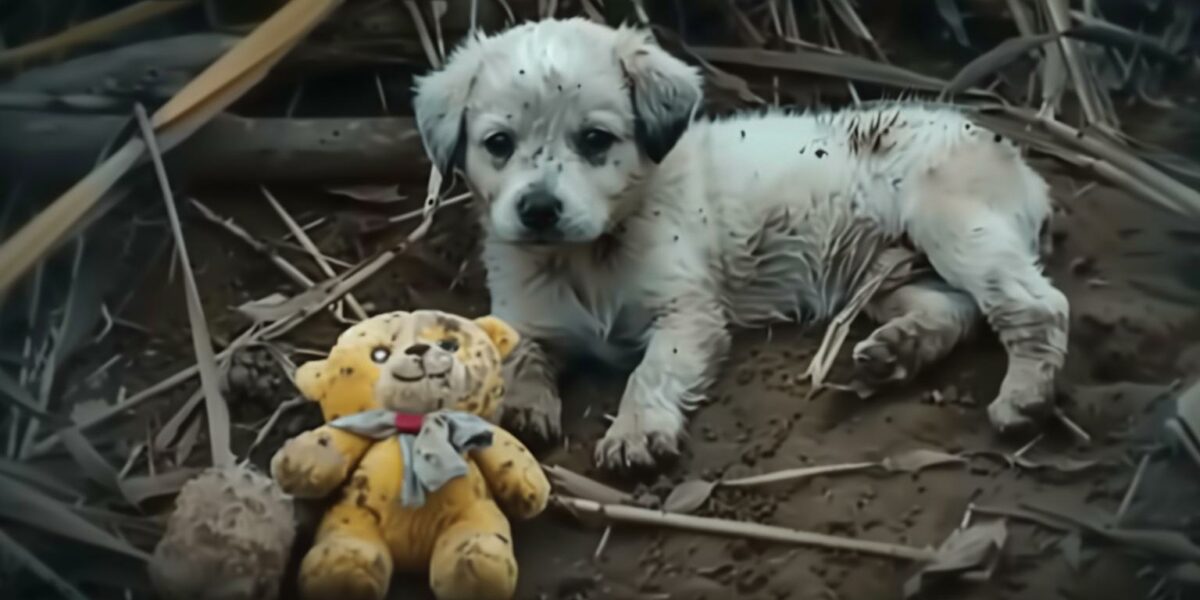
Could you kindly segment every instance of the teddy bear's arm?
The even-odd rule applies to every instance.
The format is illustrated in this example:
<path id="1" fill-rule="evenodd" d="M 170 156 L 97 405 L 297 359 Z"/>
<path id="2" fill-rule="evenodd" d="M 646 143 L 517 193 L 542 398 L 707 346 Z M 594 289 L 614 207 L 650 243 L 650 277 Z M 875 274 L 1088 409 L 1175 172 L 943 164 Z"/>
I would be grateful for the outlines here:
<path id="1" fill-rule="evenodd" d="M 545 507 L 549 497 L 550 485 L 542 468 L 529 450 L 519 440 L 503 429 L 493 426 L 493 441 L 491 446 L 474 452 L 472 456 L 488 484 L 499 505 L 513 518 L 528 519 L 540 514 Z"/>
<path id="2" fill-rule="evenodd" d="M 304 433 L 286 442 L 273 458 L 271 464 L 271 473 L 284 491 L 300 498 L 320 498 L 326 496 L 341 484 L 373 442 L 371 439 L 326 425 Z"/>

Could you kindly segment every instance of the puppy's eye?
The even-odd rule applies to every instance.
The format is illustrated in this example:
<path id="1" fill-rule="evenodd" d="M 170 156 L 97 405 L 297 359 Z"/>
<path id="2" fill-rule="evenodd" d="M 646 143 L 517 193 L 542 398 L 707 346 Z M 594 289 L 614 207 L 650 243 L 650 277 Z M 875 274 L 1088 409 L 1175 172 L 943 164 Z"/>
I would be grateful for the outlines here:
<path id="1" fill-rule="evenodd" d="M 371 351 L 371 358 L 374 363 L 384 363 L 390 356 L 390 350 L 385 347 L 377 347 Z"/>
<path id="2" fill-rule="evenodd" d="M 583 131 L 579 139 L 579 144 L 580 148 L 584 154 L 593 155 L 600 154 L 610 149 L 617 139 L 614 135 L 606 131 L 595 128 L 590 128 Z"/>
<path id="3" fill-rule="evenodd" d="M 515 148 L 514 140 L 510 134 L 503 132 L 498 132 L 487 137 L 484 141 L 484 145 L 488 152 L 497 158 L 505 159 L 511 156 Z"/>
<path id="4" fill-rule="evenodd" d="M 439 341 L 437 345 L 442 349 L 449 352 L 456 352 L 459 348 L 459 344 L 457 340 L 452 338 L 447 338 Z"/>

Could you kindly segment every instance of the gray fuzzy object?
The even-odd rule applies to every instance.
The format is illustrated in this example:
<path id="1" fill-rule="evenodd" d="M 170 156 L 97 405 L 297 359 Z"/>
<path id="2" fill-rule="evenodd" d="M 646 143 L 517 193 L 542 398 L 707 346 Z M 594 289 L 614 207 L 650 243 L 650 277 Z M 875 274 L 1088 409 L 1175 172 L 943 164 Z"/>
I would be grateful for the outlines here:
<path id="1" fill-rule="evenodd" d="M 188 482 L 179 493 L 165 533 L 156 548 L 149 564 L 150 577 L 160 597 L 170 600 L 274 600 L 278 596 L 295 534 L 294 512 L 291 498 L 282 492 L 274 480 L 245 467 L 214 468 L 203 472 Z"/>

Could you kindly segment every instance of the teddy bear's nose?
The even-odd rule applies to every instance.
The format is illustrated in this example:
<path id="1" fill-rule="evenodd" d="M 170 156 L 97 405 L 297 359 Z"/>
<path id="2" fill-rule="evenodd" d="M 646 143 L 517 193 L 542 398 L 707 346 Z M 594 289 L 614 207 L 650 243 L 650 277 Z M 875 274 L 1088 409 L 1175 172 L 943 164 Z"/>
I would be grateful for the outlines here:
<path id="1" fill-rule="evenodd" d="M 420 357 L 425 355 L 431 347 L 427 344 L 416 344 L 409 347 L 403 352 L 407 355 L 416 356 Z"/>

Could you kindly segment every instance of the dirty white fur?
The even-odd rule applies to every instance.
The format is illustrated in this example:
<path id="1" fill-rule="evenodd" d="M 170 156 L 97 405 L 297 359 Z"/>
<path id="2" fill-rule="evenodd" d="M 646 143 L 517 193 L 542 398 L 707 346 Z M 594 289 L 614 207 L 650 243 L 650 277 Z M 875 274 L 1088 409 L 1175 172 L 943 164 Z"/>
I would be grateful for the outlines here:
<path id="1" fill-rule="evenodd" d="M 886 248 L 905 244 L 926 256 L 938 277 L 909 284 L 876 301 L 868 311 L 882 326 L 854 349 L 863 377 L 881 383 L 910 379 L 922 367 L 945 356 L 985 315 L 1009 350 L 1010 368 L 989 416 L 1002 429 L 1025 425 L 1046 408 L 1065 353 L 1068 305 L 1039 271 L 1039 233 L 1051 214 L 1046 185 L 1010 143 L 948 108 L 892 103 L 839 112 L 788 115 L 781 112 L 691 121 L 701 93 L 699 73 L 657 47 L 644 32 L 573 19 L 542 21 L 464 43 L 443 69 L 419 80 L 415 108 L 429 154 L 443 170 L 459 168 L 482 203 L 486 264 L 494 311 L 529 340 L 510 363 L 509 424 L 551 437 L 558 433 L 560 408 L 555 382 L 564 355 L 582 351 L 615 363 L 635 363 L 616 418 L 595 452 L 600 465 L 653 464 L 657 457 L 677 451 L 688 410 L 701 402 L 728 350 L 730 325 L 760 325 L 775 321 L 819 322 L 840 310 Z M 533 188 L 561 199 L 560 238 L 538 244 L 516 216 L 518 200 Z M 601 160 L 578 149 L 579 134 L 600 127 L 616 138 Z M 498 160 L 483 143 L 498 130 L 513 136 L 512 156 Z"/>

